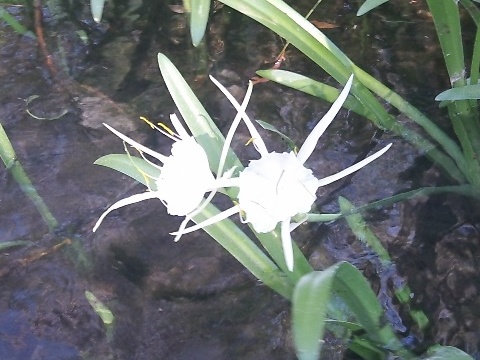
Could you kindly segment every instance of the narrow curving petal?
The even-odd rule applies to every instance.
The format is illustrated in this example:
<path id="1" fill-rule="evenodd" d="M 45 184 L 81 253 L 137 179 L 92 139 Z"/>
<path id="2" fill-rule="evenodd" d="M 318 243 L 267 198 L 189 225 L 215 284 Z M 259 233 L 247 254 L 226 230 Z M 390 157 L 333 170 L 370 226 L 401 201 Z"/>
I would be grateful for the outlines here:
<path id="1" fill-rule="evenodd" d="M 262 156 L 268 153 L 268 151 L 264 142 L 260 135 L 254 126 L 252 122 L 248 116 L 234 97 L 229 93 L 227 89 L 214 78 L 211 75 L 210 77 L 213 83 L 218 87 L 231 103 L 237 111 L 243 118 L 248 129 L 252 137 L 252 140 L 257 150 L 260 154 Z"/>
<path id="2" fill-rule="evenodd" d="M 230 145 L 232 141 L 235 132 L 237 128 L 248 105 L 253 89 L 253 83 L 249 81 L 249 85 L 243 101 L 242 102 L 240 109 L 237 113 L 227 134 L 225 138 L 224 146 L 223 146 L 219 163 L 217 174 L 217 178 L 220 178 L 223 174 L 223 170 Z M 216 84 L 220 84 L 216 79 L 211 76 L 212 81 Z"/>
<path id="3" fill-rule="evenodd" d="M 219 188 L 224 187 L 236 186 L 237 182 L 237 179 L 220 178 L 215 180 L 215 186 L 212 186 L 212 190 L 207 198 L 193 211 L 185 216 L 185 218 L 182 222 L 177 233 L 181 234 L 175 238 L 175 242 L 179 240 L 189 222 L 205 208 L 211 201 L 218 191 Z M 228 171 L 226 174 L 228 175 Z"/>
<path id="4" fill-rule="evenodd" d="M 294 261 L 293 248 L 290 230 L 290 218 L 289 220 L 283 221 L 281 224 L 281 230 L 282 246 L 284 254 L 286 264 L 289 271 L 293 271 L 294 265 Z"/>
<path id="5" fill-rule="evenodd" d="M 382 149 L 371 155 L 359 162 L 337 173 L 319 180 L 318 187 L 327 185 L 340 179 L 351 174 L 365 166 L 376 159 L 382 155 L 390 148 L 392 144 L 389 144 Z"/>
<path id="6" fill-rule="evenodd" d="M 148 191 L 140 194 L 136 194 L 118 201 L 109 207 L 100 217 L 97 221 L 93 229 L 93 233 L 97 230 L 100 225 L 105 217 L 112 211 L 128 205 L 143 201 L 144 200 L 156 198 L 158 196 L 152 191 Z"/>
<path id="7" fill-rule="evenodd" d="M 191 220 L 197 215 L 210 203 L 217 191 L 216 190 L 211 192 L 207 198 L 193 211 L 185 216 L 184 220 L 181 223 L 177 232 L 179 234 L 175 237 L 174 241 L 178 241 L 184 232 L 186 227 Z"/>
<path id="8" fill-rule="evenodd" d="M 175 237 L 175 241 L 179 240 L 181 236 L 203 228 L 205 227 L 221 221 L 235 214 L 240 212 L 239 206 L 235 206 L 222 212 L 200 223 L 185 229 L 184 228 L 182 232 L 178 231 L 169 234 L 176 236 Z"/>
<path id="9" fill-rule="evenodd" d="M 297 157 L 301 163 L 305 163 L 305 162 L 310 156 L 314 150 L 316 146 L 319 139 L 334 119 L 337 114 L 341 108 L 347 97 L 353 82 L 353 73 L 348 80 L 344 88 L 338 97 L 332 105 L 328 111 L 318 123 L 311 132 L 298 152 Z"/>
<path id="10" fill-rule="evenodd" d="M 185 140 L 186 139 L 190 136 L 186 130 L 181 123 L 176 114 L 171 114 L 170 117 L 172 124 L 177 133 L 180 138 Z"/>
<path id="11" fill-rule="evenodd" d="M 112 132 L 124 141 L 139 150 L 157 159 L 163 163 L 164 163 L 167 158 L 167 157 L 152 150 L 147 147 L 144 146 L 130 138 L 121 133 L 110 126 L 108 124 L 104 123 L 103 125 Z"/>
<path id="12" fill-rule="evenodd" d="M 221 178 L 215 180 L 215 185 L 207 198 L 203 202 L 202 204 L 198 206 L 195 210 L 185 216 L 185 218 L 182 222 L 177 233 L 181 235 L 179 235 L 175 238 L 175 242 L 179 240 L 189 222 L 205 208 L 211 201 L 218 191 L 219 188 L 226 187 L 238 186 L 238 178 L 231 179 L 229 178 Z M 231 175 L 230 170 L 225 173 L 227 177 Z"/>

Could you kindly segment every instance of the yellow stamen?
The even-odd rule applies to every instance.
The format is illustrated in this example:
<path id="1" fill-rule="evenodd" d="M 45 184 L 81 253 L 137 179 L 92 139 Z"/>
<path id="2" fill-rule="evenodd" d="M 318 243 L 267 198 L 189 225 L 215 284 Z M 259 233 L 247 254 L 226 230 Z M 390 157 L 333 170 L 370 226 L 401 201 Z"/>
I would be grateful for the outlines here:
<path id="1" fill-rule="evenodd" d="M 247 146 L 256 140 L 252 137 L 252 138 L 249 139 L 245 145 L 246 146 Z"/>
<path id="2" fill-rule="evenodd" d="M 140 119 L 147 123 L 152 129 L 155 129 L 155 125 L 150 121 L 146 118 L 142 116 L 140 116 Z"/>
<path id="3" fill-rule="evenodd" d="M 156 124 L 159 126 L 171 135 L 174 136 L 176 135 L 168 126 L 160 122 Z"/>

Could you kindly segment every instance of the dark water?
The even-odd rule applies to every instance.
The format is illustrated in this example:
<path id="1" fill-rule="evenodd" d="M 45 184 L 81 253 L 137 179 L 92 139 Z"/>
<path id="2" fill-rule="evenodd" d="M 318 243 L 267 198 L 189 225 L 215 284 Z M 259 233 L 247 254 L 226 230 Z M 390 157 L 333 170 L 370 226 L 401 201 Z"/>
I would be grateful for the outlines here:
<path id="1" fill-rule="evenodd" d="M 227 101 L 207 78 L 212 74 L 240 97 L 256 70 L 272 63 L 284 44 L 278 37 L 227 8 L 218 8 L 212 16 L 206 41 L 198 50 L 190 47 L 184 14 L 173 14 L 165 4 L 153 1 L 134 9 L 125 3 L 109 4 L 102 26 L 91 23 L 88 8 L 77 5 L 56 16 L 44 8 L 47 43 L 60 72 L 53 80 L 35 43 L 0 23 L 0 119 L 27 174 L 61 225 L 52 235 L 34 207 L 5 169 L 0 170 L 0 241 L 28 240 L 31 244 L 0 253 L 0 359 L 293 359 L 288 303 L 254 280 L 232 257 L 202 232 L 191 234 L 175 244 L 169 233 L 178 227 L 178 220 L 167 215 L 162 203 L 152 201 L 130 206 L 110 214 L 95 235 L 90 231 L 103 210 L 120 198 L 143 191 L 143 187 L 112 171 L 92 164 L 99 156 L 124 150 L 120 141 L 100 125 L 104 121 L 161 152 L 167 152 L 170 144 L 138 119 L 139 115 L 165 123 L 175 108 L 163 84 L 156 62 L 157 52 L 163 52 L 174 62 L 223 131 L 235 116 Z M 367 219 L 396 262 L 400 275 L 405 277 L 414 293 L 413 304 L 427 313 L 432 323 L 423 336 L 413 327 L 404 308 L 387 308 L 394 319 L 398 312 L 396 327 L 418 337 L 421 348 L 435 342 L 457 346 L 478 355 L 479 338 L 478 269 L 479 258 L 476 204 L 464 198 L 444 195 L 408 201 L 367 215 Z M 398 4 L 361 19 L 355 17 L 357 2 L 331 1 L 312 17 L 339 26 L 325 31 L 352 59 L 445 126 L 449 122 L 430 99 L 448 86 L 430 18 L 420 4 Z M 319 191 L 318 207 L 325 212 L 337 211 L 336 198 L 341 195 L 358 205 L 417 187 L 448 184 L 439 171 L 403 140 L 378 131 L 365 120 L 342 111 L 320 142 L 308 165 L 321 177 L 347 167 L 373 149 L 393 141 L 393 149 L 364 170 Z M 249 111 L 253 118 L 269 121 L 300 144 L 328 108 L 323 102 L 270 83 L 256 85 Z M 300 227 L 294 237 L 318 270 L 339 260 L 351 260 L 369 275 L 376 291 L 387 270 L 380 268 L 369 250 L 358 243 L 343 220 L 332 224 Z M 329 82 L 327 76 L 290 47 L 283 67 Z M 106 328 L 85 299 L 84 290 L 90 290 L 112 310 L 116 318 L 113 328 Z M 323 356 L 327 359 L 343 358 L 342 346 L 330 340 Z M 66 112 L 59 120 L 36 120 L 26 113 L 25 99 L 33 95 L 41 96 L 27 106 L 36 116 L 48 118 Z M 249 135 L 240 129 L 236 147 L 242 156 L 250 155 L 243 146 Z M 266 134 L 269 149 L 283 150 L 283 145 L 275 135 Z M 28 11 L 16 8 L 17 19 L 29 23 Z M 90 44 L 83 43 L 76 33 L 80 29 L 89 36 Z M 309 9 L 305 0 L 296 4 Z"/>

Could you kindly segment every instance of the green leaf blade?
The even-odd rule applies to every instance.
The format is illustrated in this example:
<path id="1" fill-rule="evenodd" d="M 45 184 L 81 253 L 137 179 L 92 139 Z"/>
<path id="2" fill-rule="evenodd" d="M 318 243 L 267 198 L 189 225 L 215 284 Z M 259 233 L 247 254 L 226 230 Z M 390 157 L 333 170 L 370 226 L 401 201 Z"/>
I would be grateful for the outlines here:
<path id="1" fill-rule="evenodd" d="M 190 25 L 190 29 L 192 42 L 193 46 L 197 47 L 203 39 L 207 25 L 210 11 L 210 6 L 211 0 L 192 0 L 191 4 Z"/>
<path id="2" fill-rule="evenodd" d="M 142 158 L 140 158 L 126 154 L 109 154 L 97 159 L 93 164 L 104 166 L 122 173 L 150 188 L 155 191 L 155 183 L 152 179 L 158 178 L 160 175 L 160 170 Z"/>
<path id="3" fill-rule="evenodd" d="M 294 338 L 297 355 L 300 360 L 318 360 L 323 343 L 323 336 L 325 329 L 328 302 L 332 292 L 332 284 L 338 265 L 321 272 L 312 272 L 302 277 L 295 286 L 292 302 L 292 314 Z"/>
<path id="4" fill-rule="evenodd" d="M 103 323 L 106 325 L 111 325 L 113 322 L 115 318 L 113 314 L 109 308 L 102 302 L 91 292 L 87 290 L 85 292 L 85 296 L 87 300 L 94 310 L 97 315 L 101 318 Z"/>
<path id="5" fill-rule="evenodd" d="M 305 76 L 284 70 L 278 70 L 263 70 L 257 71 L 258 75 L 270 80 L 274 81 L 282 85 L 301 91 L 305 93 L 322 99 L 332 103 L 338 98 L 340 91 L 333 87 L 314 80 Z M 349 95 L 346 100 L 343 106 L 348 109 L 371 120 L 375 119 L 374 114 L 365 107 L 358 99 L 351 95 Z"/>
<path id="6" fill-rule="evenodd" d="M 428 349 L 426 360 L 473 360 L 473 357 L 472 357 L 459 349 L 449 346 L 444 346 L 436 345 Z"/>
<path id="7" fill-rule="evenodd" d="M 204 149 L 207 154 L 212 172 L 216 173 L 225 139 L 220 131 L 191 89 L 185 80 L 170 60 L 164 54 L 158 53 L 158 59 L 159 67 L 168 89 L 180 113 L 196 140 Z M 226 169 L 236 166 L 239 170 L 243 167 L 236 155 L 230 150 L 225 165 Z"/>
<path id="8" fill-rule="evenodd" d="M 368 344 L 361 345 L 357 343 L 358 351 L 363 351 L 369 347 L 368 353 L 381 352 L 388 350 L 406 358 L 410 358 L 410 354 L 404 349 L 402 344 L 397 338 L 390 324 L 385 323 L 383 310 L 369 284 L 361 272 L 352 265 L 346 262 L 341 262 L 321 272 L 312 272 L 301 278 L 295 287 L 292 304 L 293 308 L 292 313 L 295 344 L 299 358 L 303 360 L 317 360 L 320 353 L 325 324 L 328 302 L 334 293 L 340 296 L 345 302 L 348 307 L 355 315 L 359 324 L 363 327 L 368 335 Z"/>
<path id="9" fill-rule="evenodd" d="M 466 86 L 449 89 L 443 92 L 436 96 L 435 101 L 449 101 L 472 100 L 476 100 L 480 99 L 480 84 L 476 84 L 474 85 L 466 85 Z"/>
<path id="10" fill-rule="evenodd" d="M 390 0 L 366 0 L 360 7 L 357 13 L 357 16 L 361 16 L 368 12 L 385 3 L 389 1 Z"/>

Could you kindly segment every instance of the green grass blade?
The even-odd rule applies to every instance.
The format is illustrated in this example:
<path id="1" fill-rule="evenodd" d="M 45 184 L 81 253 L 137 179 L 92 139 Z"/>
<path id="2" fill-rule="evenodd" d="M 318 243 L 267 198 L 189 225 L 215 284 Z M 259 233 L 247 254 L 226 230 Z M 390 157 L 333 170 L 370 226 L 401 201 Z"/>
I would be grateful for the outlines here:
<path id="1" fill-rule="evenodd" d="M 313 272 L 302 277 L 296 285 L 294 291 L 292 303 L 292 322 L 296 352 L 300 360 L 318 360 L 323 342 L 323 337 L 325 329 L 327 312 L 327 307 L 332 291 L 332 285 L 337 267 L 332 267 L 322 272 Z"/>
<path id="2" fill-rule="evenodd" d="M 394 204 L 398 202 L 413 198 L 429 196 L 435 194 L 448 192 L 470 197 L 474 197 L 480 200 L 480 191 L 477 187 L 469 185 L 461 185 L 457 186 L 431 187 L 425 187 L 394 195 L 390 197 L 375 201 L 365 205 L 360 206 L 345 212 L 334 214 L 322 214 L 308 213 L 305 221 L 310 222 L 327 222 L 339 219 L 349 215 L 363 212 L 369 210 L 380 209 Z"/>
<path id="3" fill-rule="evenodd" d="M 196 48 L 204 37 L 204 36 L 208 21 L 210 10 L 210 6 L 211 0 L 191 0 L 190 26 L 190 30 L 192 43 Z"/>
<path id="4" fill-rule="evenodd" d="M 464 55 L 458 1 L 452 0 L 441 1 L 433 0 L 427 0 L 428 5 L 434 21 L 452 87 L 456 88 L 467 86 L 465 68 Z M 476 103 L 469 100 L 458 100 L 448 105 L 448 108 L 453 127 L 462 147 L 464 155 L 467 165 L 465 173 L 467 178 L 471 184 L 480 186 L 480 163 L 477 154 L 480 153 L 480 122 Z"/>
<path id="5" fill-rule="evenodd" d="M 473 52 L 470 69 L 470 84 L 477 84 L 479 79 L 480 65 L 480 9 L 472 1 L 468 0 L 460 0 L 460 4 L 465 8 L 475 23 L 477 30 L 475 38 Z"/>
<path id="6" fill-rule="evenodd" d="M 444 58 L 450 78 L 450 81 L 453 87 L 458 86 L 464 86 L 466 83 L 463 44 L 461 35 L 460 14 L 459 15 L 458 1 L 452 0 L 439 1 L 435 0 L 427 0 L 428 5 L 433 17 L 437 33 L 444 56 Z"/>
<path id="7" fill-rule="evenodd" d="M 468 12 L 478 29 L 479 26 L 480 28 L 480 9 L 470 0 L 460 0 L 459 2 Z"/>
<path id="8" fill-rule="evenodd" d="M 101 318 L 102 322 L 106 325 L 110 325 L 114 322 L 115 317 L 110 309 L 102 302 L 91 292 L 87 290 L 85 292 L 85 296 L 87 300 L 97 315 Z"/>
<path id="9" fill-rule="evenodd" d="M 478 84 L 479 82 L 480 66 L 480 28 L 477 24 L 477 30 L 475 38 L 473 56 L 472 54 L 471 69 L 470 80 L 470 84 Z"/>
<path id="10" fill-rule="evenodd" d="M 408 355 L 403 350 L 401 342 L 397 339 L 391 326 L 383 321 L 384 317 L 383 310 L 378 301 L 368 282 L 361 272 L 352 265 L 348 263 L 342 263 L 338 269 L 334 285 L 335 292 L 343 298 L 347 305 L 355 315 L 359 324 L 363 326 L 368 335 L 368 339 L 375 343 L 393 351 Z"/>
<path id="11" fill-rule="evenodd" d="M 392 261 L 388 253 L 380 241 L 375 235 L 368 227 L 364 220 L 360 214 L 354 214 L 346 217 L 347 222 L 355 235 L 362 242 L 368 245 L 383 262 L 388 263 Z M 346 199 L 340 196 L 338 200 L 340 206 L 341 212 L 345 213 L 354 209 L 355 207 Z"/>
<path id="12" fill-rule="evenodd" d="M 275 133 L 279 135 L 285 142 L 291 151 L 298 152 L 298 147 L 296 146 L 294 141 L 286 135 L 284 134 L 280 131 L 274 126 L 267 122 L 260 120 L 256 120 L 257 123 L 264 129 Z"/>
<path id="13" fill-rule="evenodd" d="M 283 272 L 286 277 L 293 283 L 295 283 L 304 275 L 312 271 L 313 270 L 310 264 L 296 244 L 292 239 L 294 258 L 294 267 L 293 271 L 289 271 L 286 265 L 283 250 L 281 244 L 281 239 L 280 232 L 277 228 L 276 230 L 268 233 L 254 233 L 262 245 L 274 261 Z M 294 238 L 295 233 L 293 233 L 291 238 Z"/>

